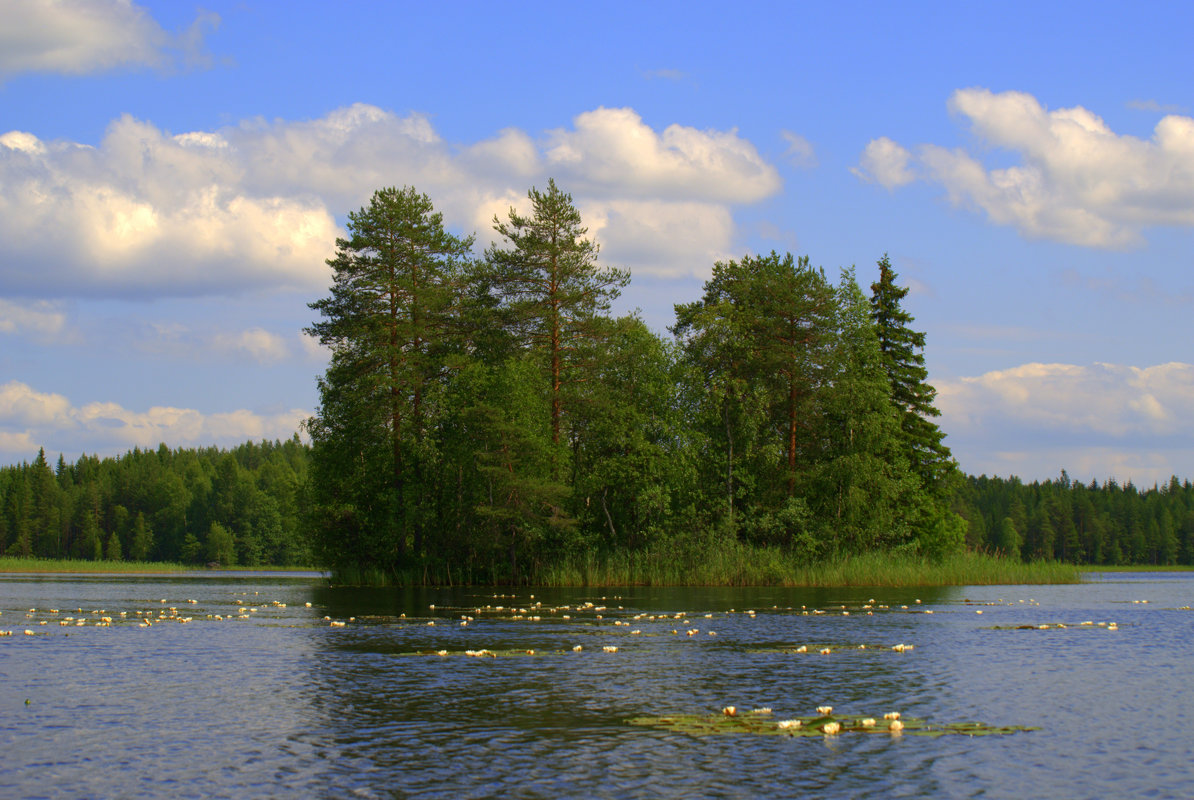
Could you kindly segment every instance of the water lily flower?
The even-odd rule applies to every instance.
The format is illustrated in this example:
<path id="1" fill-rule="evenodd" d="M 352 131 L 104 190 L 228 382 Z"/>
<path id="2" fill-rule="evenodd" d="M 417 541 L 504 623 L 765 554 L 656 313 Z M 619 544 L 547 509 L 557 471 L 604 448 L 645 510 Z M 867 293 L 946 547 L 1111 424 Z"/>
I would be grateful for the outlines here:
<path id="1" fill-rule="evenodd" d="M 831 715 L 833 711 L 833 706 L 828 705 L 818 706 L 817 710 L 820 715 L 825 716 Z"/>
<path id="2" fill-rule="evenodd" d="M 841 729 L 841 725 L 837 722 L 828 722 L 822 728 L 822 732 L 827 735 L 836 735 Z"/>
<path id="3" fill-rule="evenodd" d="M 735 706 L 727 706 L 722 709 L 723 715 L 732 717 L 737 715 L 737 710 Z"/>

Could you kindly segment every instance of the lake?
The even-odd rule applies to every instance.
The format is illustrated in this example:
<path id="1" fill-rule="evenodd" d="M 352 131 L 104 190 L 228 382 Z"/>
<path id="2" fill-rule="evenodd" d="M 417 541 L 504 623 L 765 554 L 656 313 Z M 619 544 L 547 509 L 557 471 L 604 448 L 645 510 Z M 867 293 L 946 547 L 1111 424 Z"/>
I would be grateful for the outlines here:
<path id="1" fill-rule="evenodd" d="M 0 795 L 6 798 L 263 797 L 457 798 L 836 797 L 1189 797 L 1194 790 L 1194 577 L 1181 573 L 1093 575 L 1084 585 L 891 589 L 366 590 L 330 588 L 316 575 L 208 572 L 171 576 L 0 576 L 0 649 Z M 845 729 L 836 735 L 788 736 L 770 722 L 801 717 L 809 727 L 823 704 L 847 721 L 874 716 L 879 733 Z M 1036 728 L 989 735 L 919 736 L 915 726 L 962 723 Z M 768 735 L 740 731 L 694 736 L 675 721 L 694 719 L 713 725 L 753 718 Z M 908 723 L 905 733 L 889 733 L 882 716 L 897 710 Z"/>

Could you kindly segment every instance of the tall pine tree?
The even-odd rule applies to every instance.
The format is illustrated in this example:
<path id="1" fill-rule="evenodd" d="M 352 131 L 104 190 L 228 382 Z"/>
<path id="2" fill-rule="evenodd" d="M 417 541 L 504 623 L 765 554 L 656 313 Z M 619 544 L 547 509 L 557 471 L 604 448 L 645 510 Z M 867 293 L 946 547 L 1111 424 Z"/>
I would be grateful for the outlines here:
<path id="1" fill-rule="evenodd" d="M 421 508 L 422 488 L 418 486 L 427 421 L 426 396 L 433 383 L 444 374 L 453 299 L 462 267 L 473 242 L 448 233 L 428 197 L 411 188 L 377 190 L 368 206 L 349 214 L 349 239 L 337 239 L 337 255 L 327 263 L 334 269 L 331 295 L 310 305 L 324 317 L 307 330 L 333 351 L 331 363 L 319 385 L 322 406 L 308 425 L 314 446 L 312 461 L 325 552 L 334 564 L 393 569 L 404 563 L 411 537 L 418 551 L 423 529 Z"/>
<path id="2" fill-rule="evenodd" d="M 549 383 L 551 436 L 553 444 L 560 445 L 569 389 L 592 372 L 592 348 L 602 340 L 608 327 L 603 324 L 613 301 L 630 280 L 628 271 L 597 265 L 598 245 L 586 238 L 587 230 L 570 195 L 560 190 L 552 178 L 545 192 L 530 189 L 531 215 L 523 216 L 511 207 L 507 221 L 494 216 L 494 228 L 505 244 L 492 246 L 486 254 L 491 270 L 492 285 L 506 313 L 505 318 L 527 348 L 541 355 Z"/>

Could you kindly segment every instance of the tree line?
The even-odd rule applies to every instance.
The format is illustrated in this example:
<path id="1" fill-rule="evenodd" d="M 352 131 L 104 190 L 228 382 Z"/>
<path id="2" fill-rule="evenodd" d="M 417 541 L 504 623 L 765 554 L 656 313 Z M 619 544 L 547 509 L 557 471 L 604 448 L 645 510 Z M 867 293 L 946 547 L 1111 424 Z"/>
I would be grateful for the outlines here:
<path id="1" fill-rule="evenodd" d="M 133 450 L 118 458 L 81 457 L 69 465 L 60 455 L 55 468 L 48 465 L 43 449 L 32 462 L 0 468 L 0 553 L 12 556 L 96 560 L 123 560 L 254 565 L 304 565 L 313 564 L 305 499 L 310 450 L 296 435 L 292 440 L 243 444 L 229 451 L 215 448 L 170 450 L 164 443 L 156 450 Z"/>
<path id="2" fill-rule="evenodd" d="M 1113 480 L 1086 484 L 1072 480 L 1064 470 L 1057 479 L 1025 484 L 1017 478 L 970 477 L 960 485 L 954 505 L 968 521 L 967 545 L 979 547 L 1027 560 L 1054 559 L 1078 564 L 1107 565 L 1194 565 L 1194 484 L 1173 477 L 1167 482 L 1142 490 L 1128 482 L 1122 485 Z"/>

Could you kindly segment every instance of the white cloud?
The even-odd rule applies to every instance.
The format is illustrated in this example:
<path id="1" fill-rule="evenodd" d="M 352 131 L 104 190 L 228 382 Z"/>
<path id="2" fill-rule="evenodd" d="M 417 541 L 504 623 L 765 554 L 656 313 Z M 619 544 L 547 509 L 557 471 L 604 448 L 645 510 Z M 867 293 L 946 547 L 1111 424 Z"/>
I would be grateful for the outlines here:
<path id="1" fill-rule="evenodd" d="M 223 333 L 216 335 L 214 343 L 217 349 L 233 353 L 246 355 L 258 362 L 264 364 L 282 361 L 289 357 L 290 349 L 282 337 L 261 328 L 255 328 L 237 333 Z"/>
<path id="2" fill-rule="evenodd" d="M 733 231 L 731 207 L 765 198 L 779 189 L 778 172 L 735 132 L 702 131 L 673 124 L 658 134 L 630 109 L 600 109 L 577 116 L 574 130 L 554 130 L 540 146 L 526 133 L 510 128 L 487 140 L 458 148 L 442 140 L 424 114 L 399 115 L 359 103 L 310 121 L 252 121 L 215 131 L 192 131 L 174 135 L 128 116 L 115 120 L 98 146 L 40 139 L 30 132 L 13 131 L 0 135 L 0 257 L 11 267 L 0 273 L 0 291 L 50 297 L 107 295 L 148 297 L 235 294 L 260 287 L 323 291 L 329 282 L 326 264 L 339 231 L 333 216 L 364 205 L 376 188 L 410 184 L 429 194 L 451 227 L 477 233 L 481 247 L 492 240 L 491 219 L 524 202 L 527 189 L 554 175 L 581 207 L 603 208 L 601 241 L 607 252 L 641 272 L 669 275 L 692 270 L 691 260 L 710 264 L 730 247 Z M 672 237 L 671 242 L 646 240 L 651 229 Z M 623 219 L 624 211 L 636 203 L 641 220 Z"/>
<path id="3" fill-rule="evenodd" d="M 131 65 L 162 67 L 174 62 L 172 51 L 181 51 L 185 61 L 192 62 L 199 58 L 202 42 L 202 28 L 218 23 L 218 16 L 202 14 L 185 33 L 175 37 L 164 31 L 145 9 L 127 0 L 6 0 L 3 11 L 4 23 L 0 28 L 0 77 L 28 71 L 79 74 Z"/>
<path id="4" fill-rule="evenodd" d="M 36 446 L 60 453 L 89 452 L 114 456 L 134 447 L 150 448 L 167 441 L 172 447 L 234 446 L 250 439 L 289 439 L 312 412 L 296 409 L 266 415 L 242 409 L 224 413 L 204 414 L 194 409 L 154 406 L 142 411 L 133 411 L 111 402 L 94 402 L 76 407 L 63 395 L 40 392 L 17 380 L 0 386 L 0 459 L 11 461 L 32 459 Z"/>
<path id="5" fill-rule="evenodd" d="M 911 156 L 908 150 L 886 137 L 881 137 L 868 143 L 860 160 L 860 166 L 850 169 L 855 175 L 864 180 L 876 182 L 890 190 L 912 182 L 916 177 L 909 167 Z"/>
<path id="6" fill-rule="evenodd" d="M 938 404 L 950 425 L 960 428 L 985 426 L 995 419 L 1013 421 L 1030 428 L 1076 432 L 1092 436 L 1121 437 L 1144 436 L 1194 436 L 1194 418 L 1186 410 L 1194 406 L 1194 364 L 1170 363 L 1145 368 L 1099 363 L 1088 366 L 1032 363 L 938 384 Z"/>
<path id="7" fill-rule="evenodd" d="M 546 153 L 548 167 L 563 184 L 576 186 L 578 192 L 623 197 L 632 196 L 731 203 L 746 203 L 760 201 L 780 190 L 781 182 L 776 169 L 762 159 L 755 147 L 732 131 L 702 131 L 674 123 L 660 134 L 651 129 L 632 108 L 599 108 L 576 116 L 573 131 L 561 130 L 551 132 Z"/>
<path id="8" fill-rule="evenodd" d="M 237 330 L 227 330 L 204 326 L 194 327 L 175 322 L 160 322 L 118 329 L 117 338 L 110 346 L 117 350 L 128 348 L 144 354 L 173 361 L 205 362 L 214 359 L 224 362 L 252 362 L 263 365 L 274 364 L 290 359 L 296 350 L 306 353 L 305 346 L 298 342 L 288 344 L 287 337 L 260 327 Z"/>
<path id="9" fill-rule="evenodd" d="M 1159 121 L 1150 140 L 1114 133 L 1099 116 L 1079 106 L 1048 111 L 1031 95 L 1012 91 L 997 93 L 978 88 L 955 91 L 948 104 L 951 110 L 966 119 L 980 145 L 1017 156 L 1020 163 L 1000 168 L 989 167 L 981 157 L 964 148 L 948 149 L 930 143 L 919 147 L 915 161 L 926 179 L 943 185 L 952 203 L 981 210 L 996 224 L 1013 226 L 1026 236 L 1102 248 L 1123 248 L 1140 244 L 1143 230 L 1151 226 L 1194 226 L 1194 118 L 1170 114 Z M 894 182 L 884 182 L 881 169 L 911 157 L 906 149 L 884 138 L 869 144 L 859 175 L 869 173 L 887 188 L 907 182 L 913 173 L 897 168 Z"/>
<path id="10" fill-rule="evenodd" d="M 220 148 L 171 137 L 150 125 L 125 117 L 113 123 L 98 149 L 70 143 L 44 143 L 27 134 L 0 138 L 0 253 L 10 267 L 0 273 L 0 288 L 15 292 L 78 296 L 99 294 L 186 295 L 266 286 L 321 287 L 327 283 L 326 259 L 338 230 L 329 212 L 311 197 L 290 197 L 250 192 L 239 179 L 239 166 Z"/>
<path id="11" fill-rule="evenodd" d="M 633 274 L 640 272 L 660 277 L 694 276 L 707 278 L 715 261 L 733 257 L 730 253 L 734 227 L 729 210 L 724 206 L 712 203 L 623 200 L 585 203 L 581 210 L 591 236 L 602 245 L 601 258 L 603 262 L 628 267 Z"/>
<path id="12" fill-rule="evenodd" d="M 331 350 L 321 345 L 318 338 L 300 332 L 298 335 L 301 351 L 308 360 L 315 361 L 322 363 L 327 363 L 331 357 Z"/>
<path id="13" fill-rule="evenodd" d="M 0 298 L 0 334 L 19 335 L 28 335 L 43 341 L 60 340 L 66 331 L 66 315 L 59 304 L 46 301 L 19 301 Z"/>
<path id="14" fill-rule="evenodd" d="M 1184 113 L 1188 110 L 1178 104 L 1164 104 L 1159 102 L 1154 99 L 1146 99 L 1144 100 L 1134 100 L 1130 101 L 1126 104 L 1128 108 L 1135 110 L 1164 113 L 1176 113 L 1180 112 Z"/>
<path id="15" fill-rule="evenodd" d="M 1063 468 L 1082 481 L 1110 479 L 1149 483 L 1175 475 L 1194 478 L 1194 420 L 1187 412 L 1194 402 L 1194 364 L 1172 363 L 1141 367 L 1099 363 L 1088 365 L 1030 363 L 977 376 L 935 381 L 941 426 L 963 470 L 973 474 L 1017 475 L 1029 480 L 1055 477 Z"/>

